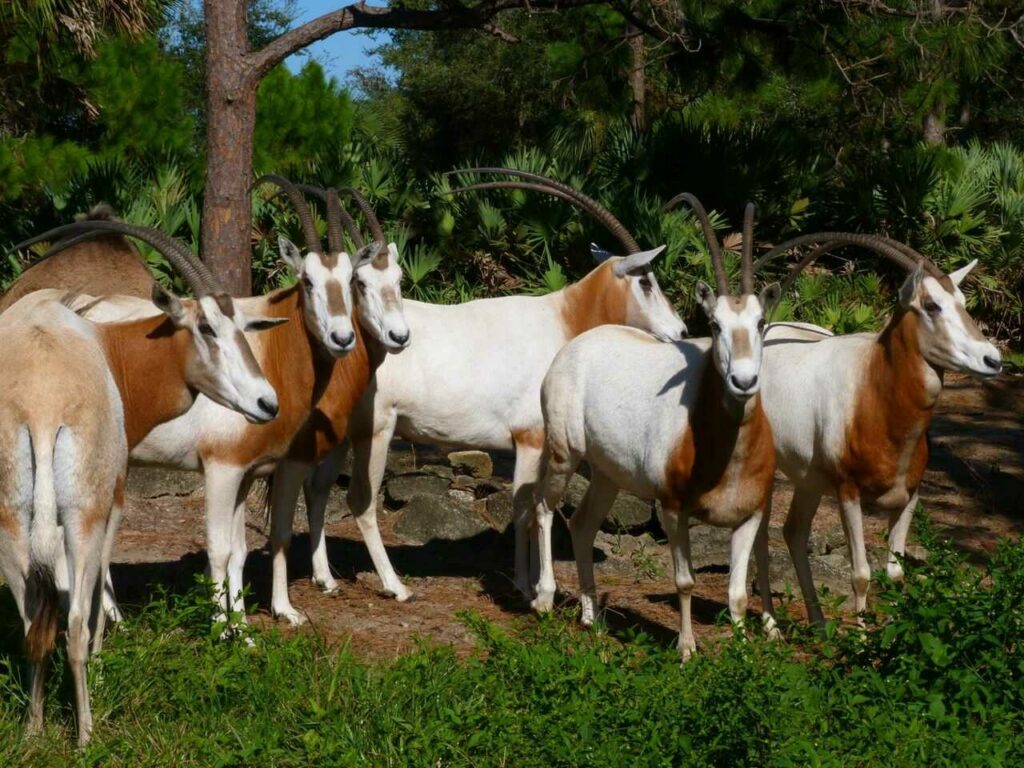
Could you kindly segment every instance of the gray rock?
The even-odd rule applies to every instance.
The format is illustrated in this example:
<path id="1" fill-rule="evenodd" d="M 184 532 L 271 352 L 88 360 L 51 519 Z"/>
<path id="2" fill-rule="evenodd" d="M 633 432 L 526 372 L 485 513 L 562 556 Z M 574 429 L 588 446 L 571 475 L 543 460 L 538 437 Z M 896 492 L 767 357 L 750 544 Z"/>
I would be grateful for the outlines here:
<path id="1" fill-rule="evenodd" d="M 619 492 L 606 519 L 602 525 L 602 529 L 609 533 L 633 532 L 646 526 L 651 520 L 653 513 L 653 504 L 628 493 Z M 590 483 L 586 479 L 577 474 L 571 478 L 563 498 L 563 506 L 567 514 L 576 510 L 582 502 Z"/>
<path id="2" fill-rule="evenodd" d="M 700 523 L 695 525 L 691 525 L 689 529 L 691 555 L 694 570 L 716 567 L 714 568 L 728 567 L 730 563 L 732 529 L 724 528 Z"/>
<path id="3" fill-rule="evenodd" d="M 431 475 L 435 477 L 443 478 L 450 481 L 454 478 L 454 471 L 449 467 L 444 465 L 432 464 L 425 464 L 417 470 L 417 474 Z"/>
<path id="4" fill-rule="evenodd" d="M 513 517 L 513 500 L 512 491 L 508 489 L 488 496 L 485 503 L 485 512 L 489 525 L 499 531 L 504 531 L 511 524 Z"/>
<path id="5" fill-rule="evenodd" d="M 126 490 L 127 495 L 138 498 L 152 499 L 168 496 L 189 496 L 203 487 L 202 473 L 197 472 L 176 470 L 159 467 L 133 467 L 128 474 Z"/>
<path id="6" fill-rule="evenodd" d="M 391 508 L 400 508 L 407 504 L 416 496 L 447 496 L 449 487 L 449 480 L 432 475 L 417 474 L 395 476 L 386 482 L 384 490 L 385 501 Z"/>
<path id="7" fill-rule="evenodd" d="M 493 473 L 493 464 L 489 455 L 481 451 L 469 450 L 471 451 L 456 451 L 448 454 L 448 459 L 453 469 L 458 473 L 478 478 L 490 477 Z"/>
<path id="8" fill-rule="evenodd" d="M 478 513 L 472 507 L 459 503 L 447 496 L 419 495 L 413 497 L 402 509 L 394 528 L 395 533 L 409 542 L 422 544 L 435 539 L 454 541 L 469 538 L 489 530 L 489 527 Z"/>

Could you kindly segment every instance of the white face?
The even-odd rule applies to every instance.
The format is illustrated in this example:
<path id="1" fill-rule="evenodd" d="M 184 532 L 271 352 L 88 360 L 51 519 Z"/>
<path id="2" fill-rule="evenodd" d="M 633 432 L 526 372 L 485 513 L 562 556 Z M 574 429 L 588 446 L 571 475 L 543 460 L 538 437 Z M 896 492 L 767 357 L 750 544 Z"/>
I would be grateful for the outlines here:
<path id="1" fill-rule="evenodd" d="M 281 318 L 247 318 L 239 306 L 226 296 L 208 296 L 184 302 L 158 288 L 154 288 L 154 302 L 170 319 L 177 328 L 189 330 L 191 339 L 191 353 L 186 368 L 186 379 L 189 386 L 221 405 L 241 413 L 252 423 L 265 423 L 274 418 L 278 411 L 278 398 L 274 389 L 264 376 L 243 333 L 269 329 L 286 321 Z"/>
<path id="2" fill-rule="evenodd" d="M 661 290 L 651 267 L 651 261 L 664 250 L 664 246 L 655 249 L 631 255 L 615 262 L 615 273 L 619 278 L 628 282 L 628 299 L 626 309 L 626 324 L 646 331 L 663 341 L 677 341 L 688 335 L 686 326 Z"/>
<path id="3" fill-rule="evenodd" d="M 747 400 L 759 391 L 761 382 L 761 368 L 763 348 L 764 316 L 764 303 L 770 299 L 771 293 L 778 286 L 770 286 L 763 291 L 760 297 L 747 294 L 739 297 L 727 296 L 716 296 L 710 287 L 701 281 L 697 286 L 697 297 L 711 324 L 713 358 L 729 395 L 738 400 Z"/>
<path id="4" fill-rule="evenodd" d="M 920 268 L 910 275 L 900 289 L 900 302 L 904 309 L 915 313 L 918 319 L 918 338 L 922 354 L 929 363 L 943 369 L 960 371 L 983 377 L 992 377 L 1001 371 L 1001 356 L 999 351 L 981 332 L 966 310 L 965 299 L 959 288 L 961 282 L 975 265 L 976 261 L 948 275 L 948 284 L 924 273 Z"/>
<path id="5" fill-rule="evenodd" d="M 338 357 L 350 352 L 357 342 L 352 323 L 353 302 L 351 285 L 353 276 L 351 262 L 346 253 L 326 256 L 311 251 L 302 257 L 298 248 L 285 238 L 279 236 L 279 247 L 282 260 L 297 274 L 302 293 L 304 318 L 307 329 L 331 355 Z"/>
<path id="6" fill-rule="evenodd" d="M 369 333 L 389 351 L 399 351 L 409 345 L 411 338 L 410 330 L 403 311 L 401 288 L 402 272 L 399 263 L 397 245 L 391 243 L 368 260 L 361 259 L 362 250 L 356 257 L 357 263 L 361 262 L 355 271 L 354 280 L 357 297 L 360 323 Z M 367 249 L 376 248 L 372 243 Z"/>

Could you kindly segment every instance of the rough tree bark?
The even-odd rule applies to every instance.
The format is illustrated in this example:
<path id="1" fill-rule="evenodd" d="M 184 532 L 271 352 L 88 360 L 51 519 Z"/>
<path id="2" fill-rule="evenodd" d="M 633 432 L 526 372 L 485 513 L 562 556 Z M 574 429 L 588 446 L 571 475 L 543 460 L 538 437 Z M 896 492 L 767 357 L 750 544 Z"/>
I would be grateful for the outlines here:
<path id="1" fill-rule="evenodd" d="M 631 92 L 632 104 L 631 122 L 634 129 L 641 133 L 647 132 L 646 105 L 646 92 L 645 73 L 646 61 L 645 40 L 643 32 L 633 24 L 628 24 L 626 31 L 626 37 L 631 50 L 630 72 L 628 77 Z"/>
<path id="2" fill-rule="evenodd" d="M 314 42 L 341 31 L 356 28 L 392 28 L 428 30 L 477 28 L 509 42 L 518 42 L 494 23 L 493 19 L 506 10 L 525 8 L 548 11 L 606 3 L 610 0 L 479 0 L 474 4 L 443 3 L 436 9 L 419 10 L 400 7 L 376 7 L 360 2 L 337 9 L 286 32 L 258 51 L 248 50 L 246 0 L 204 0 L 207 41 L 207 166 L 201 237 L 202 257 L 228 290 L 239 296 L 251 293 L 250 251 L 251 211 L 249 188 L 251 181 L 256 91 L 262 76 L 288 56 Z"/>

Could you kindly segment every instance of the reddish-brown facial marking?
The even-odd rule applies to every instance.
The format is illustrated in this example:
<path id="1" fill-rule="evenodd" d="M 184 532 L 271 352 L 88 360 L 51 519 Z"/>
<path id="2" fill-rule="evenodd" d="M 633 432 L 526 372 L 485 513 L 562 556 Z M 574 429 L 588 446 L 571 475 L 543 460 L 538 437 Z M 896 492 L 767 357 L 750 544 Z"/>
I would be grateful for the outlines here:
<path id="1" fill-rule="evenodd" d="M 911 494 L 919 484 L 927 462 L 927 445 L 925 433 L 934 409 L 934 399 L 926 390 L 918 341 L 918 319 L 914 312 L 908 311 L 895 316 L 880 336 L 872 351 L 864 377 L 858 390 L 854 414 L 846 432 L 846 449 L 837 469 L 836 483 L 842 499 L 855 495 L 876 500 L 899 483 Z"/>
<path id="2" fill-rule="evenodd" d="M 340 316 L 346 313 L 347 309 L 345 304 L 343 290 L 341 285 L 337 280 L 331 279 L 327 281 L 325 286 L 328 312 L 333 316 Z"/>
<path id="3" fill-rule="evenodd" d="M 738 359 L 746 358 L 752 356 L 752 347 L 748 330 L 744 328 L 735 328 L 732 332 L 732 354 L 733 358 Z"/>
<path id="4" fill-rule="evenodd" d="M 562 312 L 563 325 L 567 339 L 572 339 L 590 329 L 606 324 L 625 324 L 627 315 L 628 289 L 628 281 L 616 276 L 611 262 L 606 262 L 593 270 L 583 279 L 564 290 L 565 303 Z"/>

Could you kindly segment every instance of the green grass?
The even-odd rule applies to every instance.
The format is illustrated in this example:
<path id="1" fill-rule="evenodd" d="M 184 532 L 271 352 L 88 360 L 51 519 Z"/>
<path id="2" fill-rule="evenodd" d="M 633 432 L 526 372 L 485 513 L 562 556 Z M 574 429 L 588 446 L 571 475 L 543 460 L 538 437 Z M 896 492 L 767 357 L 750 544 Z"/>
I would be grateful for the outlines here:
<path id="1" fill-rule="evenodd" d="M 39 738 L 25 739 L 20 728 L 25 702 L 23 666 L 15 645 L 18 633 L 9 595 L 0 593 L 3 620 L 0 653 L 0 765 L 423 766 L 1012 766 L 1024 762 L 1024 546 L 1005 542 L 984 571 L 968 567 L 948 548 L 933 540 L 929 566 L 909 569 L 906 588 L 883 583 L 874 600 L 877 610 L 863 633 L 830 625 L 824 636 L 790 624 L 786 642 L 770 643 L 758 635 L 722 640 L 681 669 L 674 651 L 641 634 L 622 636 L 576 630 L 569 614 L 528 621 L 514 635 L 472 616 L 461 617 L 478 636 L 478 652 L 462 660 L 450 649 L 424 647 L 390 662 L 369 663 L 307 631 L 287 638 L 276 630 L 253 632 L 254 645 L 217 641 L 203 593 L 158 597 L 110 636 L 101 659 L 90 668 L 96 728 L 92 744 L 82 752 L 75 750 L 66 671 L 50 678 L 47 731 Z"/>

